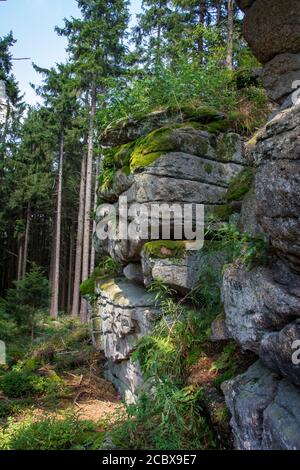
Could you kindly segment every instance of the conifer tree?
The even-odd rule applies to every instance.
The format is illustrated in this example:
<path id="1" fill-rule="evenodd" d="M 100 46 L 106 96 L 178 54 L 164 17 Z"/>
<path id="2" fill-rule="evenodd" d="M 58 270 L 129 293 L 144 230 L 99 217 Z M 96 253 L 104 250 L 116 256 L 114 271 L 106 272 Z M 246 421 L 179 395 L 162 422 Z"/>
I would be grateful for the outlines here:
<path id="1" fill-rule="evenodd" d="M 97 108 L 97 95 L 105 92 L 108 78 L 121 74 L 126 48 L 124 41 L 129 18 L 128 9 L 129 2 L 125 0 L 108 0 L 100 2 L 96 0 L 78 0 L 78 5 L 82 13 L 82 19 L 65 20 L 65 28 L 56 28 L 58 34 L 68 36 L 68 48 L 75 71 L 80 83 L 82 93 L 87 92 L 89 96 L 89 112 L 87 142 L 86 176 L 85 181 L 84 216 L 83 242 L 82 249 L 82 282 L 89 277 L 91 237 L 92 184 L 93 161 L 94 157 L 95 119 Z M 82 298 L 80 313 L 82 323 L 87 320 L 87 302 Z"/>

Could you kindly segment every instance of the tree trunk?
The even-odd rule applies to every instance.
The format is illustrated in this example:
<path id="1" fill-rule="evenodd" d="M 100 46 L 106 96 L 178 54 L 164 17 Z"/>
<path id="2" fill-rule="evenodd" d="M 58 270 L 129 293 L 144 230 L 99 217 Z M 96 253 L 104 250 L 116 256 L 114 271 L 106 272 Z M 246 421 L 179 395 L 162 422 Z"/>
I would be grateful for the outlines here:
<path id="1" fill-rule="evenodd" d="M 96 87 L 95 80 L 92 84 L 91 97 L 90 120 L 89 126 L 88 147 L 87 159 L 86 180 L 85 205 L 84 216 L 84 225 L 83 246 L 82 269 L 82 283 L 89 277 L 89 265 L 90 243 L 91 202 L 92 190 L 92 177 L 93 157 L 94 121 L 96 110 Z M 82 298 L 81 301 L 80 318 L 82 323 L 87 323 L 87 301 Z"/>
<path id="2" fill-rule="evenodd" d="M 81 276 L 82 270 L 82 250 L 83 236 L 84 220 L 85 198 L 86 167 L 86 157 L 84 156 L 82 160 L 81 169 L 80 194 L 79 192 L 79 210 L 78 214 L 77 235 L 76 243 L 75 266 L 73 292 L 72 315 L 73 317 L 77 317 L 79 314 L 80 287 Z"/>
<path id="3" fill-rule="evenodd" d="M 63 171 L 64 149 L 64 134 L 62 131 L 61 135 L 61 139 L 58 175 L 58 184 L 57 207 L 56 229 L 55 244 L 55 257 L 53 273 L 53 281 L 51 287 L 51 304 L 50 313 L 51 317 L 56 318 L 58 317 L 58 309 L 59 287 L 60 261 L 61 235 L 61 223 L 62 195 L 62 189 Z"/>
<path id="4" fill-rule="evenodd" d="M 72 225 L 71 230 L 70 236 L 69 257 L 68 278 L 68 284 L 67 305 L 67 312 L 69 313 L 71 312 L 72 298 L 72 279 L 73 275 L 72 271 L 73 267 L 73 253 L 74 239 L 74 235 L 73 231 L 74 229 Z"/>
<path id="5" fill-rule="evenodd" d="M 22 267 L 22 277 L 24 277 L 26 273 L 27 269 L 27 265 L 28 249 L 30 232 L 31 214 L 31 206 L 29 202 L 27 206 L 26 225 L 25 233 L 24 246 L 23 260 Z"/>
<path id="6" fill-rule="evenodd" d="M 233 65 L 233 47 L 234 25 L 234 0 L 228 0 L 228 27 L 227 48 L 227 52 L 226 63 L 227 67 L 229 70 L 233 70 L 234 66 Z"/>
<path id="7" fill-rule="evenodd" d="M 94 214 L 96 213 L 97 205 L 97 198 L 98 186 L 99 166 L 99 159 L 98 157 L 96 161 L 95 175 L 95 179 L 94 200 Z M 93 242 L 92 243 L 91 249 L 90 270 L 90 275 L 94 272 L 95 266 L 95 248 Z M 96 223 L 95 216 L 93 222 L 92 234 L 94 234 L 96 230 Z"/>
<path id="8" fill-rule="evenodd" d="M 17 278 L 17 281 L 20 281 L 22 276 L 22 270 L 23 252 L 23 239 L 19 240 L 18 258 Z"/>

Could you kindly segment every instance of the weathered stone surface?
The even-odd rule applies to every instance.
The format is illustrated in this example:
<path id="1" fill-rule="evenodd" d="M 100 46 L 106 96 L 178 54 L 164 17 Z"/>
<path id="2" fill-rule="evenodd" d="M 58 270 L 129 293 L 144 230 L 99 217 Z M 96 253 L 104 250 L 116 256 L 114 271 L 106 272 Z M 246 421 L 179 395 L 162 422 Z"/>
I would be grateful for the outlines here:
<path id="1" fill-rule="evenodd" d="M 224 203 L 227 190 L 230 184 L 245 169 L 241 137 L 234 133 L 223 133 L 216 136 L 188 123 L 185 127 L 158 129 L 158 135 L 148 136 L 137 144 L 134 148 L 134 162 L 137 166 L 131 175 L 127 178 L 123 173 L 120 182 L 115 182 L 111 189 L 100 192 L 99 196 L 110 202 L 114 202 L 117 210 L 119 196 L 126 197 L 129 205 L 140 203 L 146 205 L 150 216 L 151 204 L 179 204 L 182 211 L 184 203 L 197 204 L 205 204 L 206 215 Z M 138 262 L 143 244 L 149 240 L 149 234 L 137 232 L 131 223 L 132 231 L 127 240 L 120 240 L 118 236 L 101 239 L 100 233 L 112 229 L 115 224 L 114 220 L 110 215 L 101 217 L 97 214 L 97 227 L 96 234 L 99 240 L 94 244 L 98 249 L 108 254 L 122 263 Z M 151 228 L 162 228 L 162 222 L 159 218 L 151 221 Z M 182 220 L 176 220 L 172 215 L 171 220 L 171 227 L 182 225 Z M 148 161 L 149 153 L 154 152 L 155 158 L 145 165 L 144 158 Z M 132 223 L 133 215 L 128 213 L 128 221 Z M 119 192 L 130 185 L 126 192 Z M 176 150 L 169 152 L 167 148 Z"/>
<path id="2" fill-rule="evenodd" d="M 300 277 L 290 272 L 282 262 L 276 262 L 272 268 L 261 267 L 248 271 L 238 265 L 228 267 L 225 272 L 223 280 L 223 296 L 226 318 L 225 323 L 227 332 L 244 348 L 255 352 L 267 366 L 296 385 L 300 386 L 300 366 L 293 363 L 292 359 L 294 351 L 292 347 L 294 341 L 300 339 Z"/>
<path id="3" fill-rule="evenodd" d="M 238 450 L 262 450 L 263 418 L 264 412 L 274 399 L 278 390 L 279 378 L 272 372 L 258 362 L 249 368 L 247 372 L 233 379 L 222 384 L 222 390 L 225 396 L 226 403 L 232 415 L 231 424 L 235 439 L 235 448 Z"/>
<path id="4" fill-rule="evenodd" d="M 296 105 L 291 108 L 281 112 L 268 123 L 255 140 L 255 146 L 251 141 L 247 146 L 249 159 L 253 161 L 258 168 L 255 180 L 256 213 L 258 221 L 266 236 L 277 251 L 280 257 L 285 258 L 293 270 L 300 271 L 300 219 L 299 215 L 300 177 L 300 106 Z"/>
<path id="5" fill-rule="evenodd" d="M 104 337 L 104 346 L 105 356 L 115 362 L 128 359 L 130 354 L 133 350 L 139 338 L 147 334 L 151 329 L 152 322 L 158 317 L 160 312 L 155 303 L 154 297 L 143 288 L 132 283 L 124 278 L 110 279 L 98 282 L 96 290 L 98 297 L 98 304 L 99 312 L 102 322 L 102 330 Z"/>
<path id="6" fill-rule="evenodd" d="M 281 331 L 267 334 L 263 337 L 260 347 L 259 354 L 260 357 L 267 366 L 287 378 L 288 380 L 296 385 L 300 386 L 300 364 L 294 364 L 292 358 L 294 351 L 293 346 L 294 342 L 300 340 L 300 318 L 284 327 Z"/>
<path id="7" fill-rule="evenodd" d="M 232 414 L 231 424 L 235 439 L 235 447 L 239 450 L 300 450 L 300 390 L 283 379 L 258 362 L 249 368 L 247 372 L 223 384 L 222 389 L 225 395 L 226 402 Z"/>
<path id="8" fill-rule="evenodd" d="M 300 389 L 295 387 L 287 382 L 286 380 L 282 380 L 279 384 L 277 393 L 274 400 L 267 408 L 264 413 L 262 444 L 262 450 L 300 450 Z"/>
<path id="9" fill-rule="evenodd" d="M 110 202 L 114 202 L 118 199 L 119 195 L 129 189 L 133 182 L 133 174 L 126 175 L 122 170 L 118 170 L 113 180 L 112 187 L 105 189 L 101 189 L 98 191 L 99 197 L 105 201 Z"/>
<path id="10" fill-rule="evenodd" d="M 258 222 L 257 211 L 258 211 L 257 206 L 257 201 L 254 189 L 251 189 L 248 194 L 244 197 L 242 205 L 240 216 L 238 222 L 238 227 L 241 233 L 244 233 L 252 237 L 258 237 L 265 238 L 265 235 L 263 231 Z"/>
<path id="11" fill-rule="evenodd" d="M 222 292 L 226 317 L 226 327 L 234 339 L 244 348 L 259 353 L 262 340 L 266 334 L 280 330 L 286 325 L 300 316 L 300 280 L 299 276 L 289 273 L 285 266 L 278 262 L 272 268 L 258 267 L 248 271 L 242 265 L 231 265 L 224 272 Z"/>
<path id="12" fill-rule="evenodd" d="M 127 404 L 131 404 L 135 403 L 138 394 L 144 387 L 144 381 L 142 373 L 138 362 L 134 361 L 130 357 L 130 359 L 126 361 L 122 361 L 117 363 L 109 360 L 106 364 L 104 372 L 104 375 L 106 379 L 112 382 L 121 394 Z"/>
<path id="13" fill-rule="evenodd" d="M 228 340 L 233 338 L 232 337 L 228 330 L 226 326 L 225 316 L 226 315 L 222 314 L 215 319 L 211 325 L 211 330 L 210 341 L 215 342 Z"/>
<path id="14" fill-rule="evenodd" d="M 243 169 L 243 165 L 236 163 L 229 163 L 217 161 L 212 158 L 204 158 L 181 152 L 172 152 L 163 155 L 151 165 L 150 165 L 144 169 L 143 173 L 161 177 L 169 177 L 186 180 L 202 182 L 223 187 L 228 187 L 233 178 L 239 174 Z"/>
<path id="15" fill-rule="evenodd" d="M 300 72 L 300 54 L 295 54 L 287 53 L 275 56 L 272 60 L 265 65 L 262 76 L 263 86 L 266 88 L 269 98 L 277 102 L 282 103 L 285 99 L 293 90 L 292 86 L 295 81 L 299 80 Z"/>
<path id="16" fill-rule="evenodd" d="M 293 0 L 256 0 L 250 8 L 246 10 L 243 28 L 243 34 L 255 56 L 264 64 L 274 58 L 276 55 L 288 52 L 297 54 L 300 50 L 300 2 Z"/>
<path id="17" fill-rule="evenodd" d="M 131 281 L 135 283 L 143 285 L 144 283 L 144 278 L 141 264 L 139 263 L 130 263 L 124 268 L 123 273 L 126 278 Z"/>
<path id="18" fill-rule="evenodd" d="M 153 323 L 160 315 L 160 310 L 156 303 L 153 295 L 147 292 L 144 288 L 137 285 L 124 278 L 102 280 L 97 282 L 96 292 L 98 296 L 97 305 L 97 311 L 93 319 L 94 333 L 102 334 L 102 341 L 104 353 L 108 361 L 106 375 L 120 390 L 128 400 L 132 401 L 136 395 L 138 388 L 142 382 L 141 374 L 138 363 L 131 361 L 131 355 L 139 339 L 147 334 L 151 331 Z"/>
<path id="19" fill-rule="evenodd" d="M 180 255 L 175 257 L 168 253 L 168 251 L 162 244 L 162 252 L 166 254 L 156 256 L 149 253 L 146 243 L 141 254 L 142 266 L 144 277 L 144 282 L 146 286 L 150 285 L 153 280 L 162 280 L 171 287 L 179 291 L 186 292 L 193 289 L 199 281 L 201 275 L 205 274 L 208 267 L 215 273 L 220 272 L 227 259 L 226 253 L 220 251 L 208 252 L 204 250 L 187 250 L 185 244 L 183 251 Z M 154 243 L 159 245 L 159 241 Z"/>

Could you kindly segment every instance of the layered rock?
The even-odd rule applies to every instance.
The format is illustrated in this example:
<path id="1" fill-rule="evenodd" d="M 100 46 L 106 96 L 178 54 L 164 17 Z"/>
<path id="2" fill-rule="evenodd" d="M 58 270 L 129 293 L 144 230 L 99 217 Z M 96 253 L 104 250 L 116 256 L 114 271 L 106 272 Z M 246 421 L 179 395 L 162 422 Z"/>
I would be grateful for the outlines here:
<path id="1" fill-rule="evenodd" d="M 193 250 L 187 249 L 190 244 L 185 242 L 159 241 L 150 242 L 145 245 L 141 254 L 142 266 L 144 277 L 144 283 L 147 287 L 155 280 L 162 280 L 172 288 L 181 292 L 185 293 L 195 288 L 201 280 L 201 277 L 207 273 L 207 269 L 211 269 L 214 272 L 220 272 L 227 259 L 226 253 L 216 248 L 207 251 L 206 246 L 201 250 Z"/>
<path id="2" fill-rule="evenodd" d="M 232 414 L 231 424 L 235 437 L 235 448 L 239 450 L 300 450 L 300 390 L 268 369 L 259 362 L 249 368 L 247 372 L 223 384 L 222 389 L 225 395 L 226 402 Z"/>
<path id="3" fill-rule="evenodd" d="M 227 260 L 225 255 L 220 249 L 211 247 L 198 251 L 183 232 L 183 204 L 188 203 L 194 207 L 198 204 L 203 204 L 207 214 L 230 203 L 227 197 L 233 183 L 235 192 L 237 178 L 245 169 L 241 139 L 237 134 L 225 131 L 226 123 L 220 114 L 208 108 L 200 108 L 193 116 L 185 110 L 180 114 L 165 112 L 151 114 L 148 120 L 121 122 L 105 131 L 105 140 L 111 145 L 120 144 L 105 151 L 99 197 L 116 209 L 120 220 L 130 226 L 129 238 L 125 240 L 117 235 L 101 240 L 101 234 L 110 229 L 112 234 L 116 221 L 102 206 L 97 212 L 95 244 L 98 251 L 108 254 L 123 265 L 124 278 L 97 283 L 97 308 L 92 320 L 94 327 L 94 343 L 103 348 L 107 360 L 106 375 L 130 402 L 134 400 L 143 382 L 142 375 L 138 364 L 132 360 L 132 354 L 140 338 L 150 333 L 159 312 L 153 298 L 145 288 L 158 279 L 182 294 L 190 291 L 209 267 L 215 271 L 221 272 L 221 268 Z M 141 231 L 132 211 L 120 215 L 118 211 L 122 202 L 125 197 L 129 208 L 138 203 L 143 204 L 144 217 L 150 221 L 151 216 L 150 232 Z M 166 220 L 161 218 L 160 207 L 164 204 L 175 209 Z M 190 222 L 195 222 L 195 214 L 190 214 Z M 158 212 L 153 214 L 152 207 L 156 204 Z M 242 193 L 237 190 L 238 199 Z"/>
<path id="4" fill-rule="evenodd" d="M 153 323 L 160 316 L 160 310 L 157 305 L 153 296 L 142 287 L 138 286 L 124 278 L 120 278 L 112 279 L 108 278 L 97 282 L 96 292 L 98 296 L 97 306 L 94 310 L 94 314 L 91 320 L 95 334 L 101 334 L 102 338 L 101 346 L 108 361 L 106 371 L 107 378 L 112 381 L 123 394 L 128 402 L 133 402 L 142 383 L 142 375 L 138 364 L 131 360 L 131 355 L 139 339 L 147 334 L 151 331 Z"/>
<path id="5" fill-rule="evenodd" d="M 300 423 L 300 366 L 295 358 L 295 347 L 300 339 L 300 213 L 299 209 L 300 173 L 300 140 L 300 106 L 293 103 L 291 98 L 286 99 L 292 90 L 292 82 L 300 77 L 300 43 L 299 39 L 300 23 L 299 19 L 300 3 L 295 1 L 260 0 L 248 1 L 239 0 L 240 7 L 245 11 L 244 34 L 257 58 L 264 64 L 263 82 L 271 99 L 281 104 L 285 99 L 285 110 L 278 113 L 251 140 L 246 147 L 246 161 L 256 167 L 253 188 L 243 202 L 239 227 L 242 232 L 247 232 L 268 242 L 273 254 L 269 257 L 268 264 L 246 269 L 239 261 L 227 268 L 224 274 L 222 292 L 224 302 L 225 318 L 213 331 L 216 337 L 224 336 L 233 338 L 245 349 L 253 351 L 260 357 L 260 362 L 251 367 L 248 372 L 222 385 L 226 400 L 232 414 L 231 423 L 235 437 L 236 449 L 261 450 L 300 449 L 299 427 Z"/>
<path id="6" fill-rule="evenodd" d="M 148 210 L 148 217 L 152 216 L 151 221 L 152 230 L 159 232 L 163 224 L 159 216 L 155 219 L 151 210 L 152 205 L 166 203 L 182 207 L 184 203 L 195 204 L 203 204 L 207 213 L 223 205 L 226 201 L 227 190 L 231 183 L 245 168 L 243 157 L 241 138 L 235 133 L 211 133 L 201 125 L 193 123 L 186 123 L 173 127 L 167 127 L 156 130 L 132 143 L 110 150 L 104 160 L 104 174 L 107 169 L 108 174 L 114 173 L 114 177 L 107 183 L 101 185 L 99 196 L 103 200 L 113 204 L 118 208 L 119 196 L 126 197 L 129 205 L 140 203 Z M 148 234 L 139 234 L 138 227 L 134 228 L 133 217 L 128 214 L 128 220 L 133 230 L 134 236 L 129 236 L 127 240 L 122 240 L 117 237 L 107 239 L 101 242 L 101 249 L 122 263 L 138 262 L 143 245 L 149 239 Z M 112 227 L 114 221 L 104 214 L 97 217 L 97 230 L 102 231 Z M 178 227 L 183 223 L 172 216 L 171 221 L 171 228 Z M 214 121 L 210 125 L 222 122 Z"/>

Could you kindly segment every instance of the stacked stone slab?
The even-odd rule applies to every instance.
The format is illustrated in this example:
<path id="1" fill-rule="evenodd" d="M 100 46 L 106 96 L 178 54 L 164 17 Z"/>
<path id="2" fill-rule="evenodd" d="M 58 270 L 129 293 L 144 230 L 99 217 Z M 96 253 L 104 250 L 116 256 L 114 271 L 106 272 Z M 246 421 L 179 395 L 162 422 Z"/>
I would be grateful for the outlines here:
<path id="1" fill-rule="evenodd" d="M 223 385 L 226 400 L 232 413 L 232 424 L 237 449 L 300 449 L 300 366 L 295 355 L 295 346 L 300 339 L 300 147 L 300 105 L 293 105 L 277 114 L 248 144 L 246 150 L 247 160 L 255 166 L 255 185 L 251 195 L 252 209 L 246 200 L 243 205 L 241 229 L 245 231 L 251 226 L 252 233 L 260 234 L 269 244 L 273 252 L 267 266 L 258 266 L 249 271 L 239 262 L 225 269 L 222 292 L 225 312 L 225 329 L 227 337 L 232 337 L 246 350 L 254 351 L 261 360 L 247 372 Z M 240 2 L 245 11 L 244 34 L 254 53 L 265 65 L 266 77 L 271 69 L 276 87 L 267 88 L 269 93 L 278 93 L 274 98 L 280 102 L 290 91 L 291 67 L 286 75 L 281 73 L 281 69 L 272 66 L 282 61 L 289 68 L 289 58 L 299 65 L 300 42 L 299 37 L 300 19 L 299 21 L 300 5 L 299 1 L 255 0 L 251 2 Z"/>
<path id="2" fill-rule="evenodd" d="M 226 131 L 225 118 L 213 110 L 204 107 L 195 114 L 170 111 L 155 113 L 140 120 L 121 121 L 107 129 L 104 140 L 113 147 L 107 154 L 114 163 L 116 171 L 111 184 L 100 187 L 99 198 L 118 207 L 120 196 L 126 196 L 129 204 L 142 203 L 149 207 L 154 203 L 178 204 L 180 208 L 185 203 L 204 204 L 206 214 L 225 205 L 229 186 L 245 168 L 242 152 L 242 144 L 239 135 Z M 137 362 L 133 361 L 132 354 L 139 339 L 150 333 L 161 312 L 153 296 L 146 289 L 152 281 L 160 279 L 180 293 L 186 293 L 194 287 L 204 267 L 211 263 L 212 268 L 224 265 L 224 255 L 217 249 L 215 254 L 192 250 L 188 240 L 155 240 L 139 236 L 126 240 L 99 240 L 96 232 L 95 245 L 98 251 L 108 254 L 123 265 L 124 276 L 120 278 L 100 280 L 97 285 L 97 304 L 92 320 L 94 327 L 94 342 L 103 349 L 107 360 L 106 375 L 116 386 L 130 403 L 134 401 L 139 391 L 144 386 L 141 371 Z M 107 228 L 111 222 L 109 216 L 101 215 L 98 210 L 97 228 Z M 159 217 L 152 224 L 159 234 L 163 227 Z M 171 216 L 171 227 L 183 224 Z M 133 219 L 128 215 L 128 223 Z"/>

